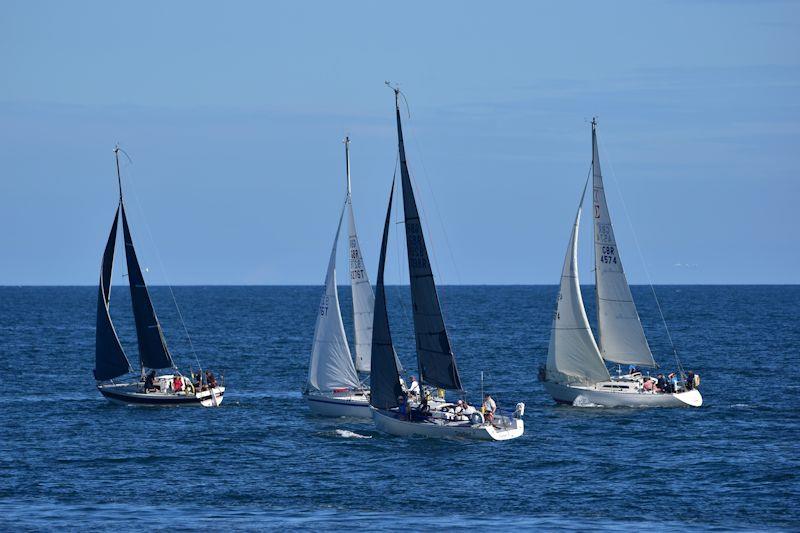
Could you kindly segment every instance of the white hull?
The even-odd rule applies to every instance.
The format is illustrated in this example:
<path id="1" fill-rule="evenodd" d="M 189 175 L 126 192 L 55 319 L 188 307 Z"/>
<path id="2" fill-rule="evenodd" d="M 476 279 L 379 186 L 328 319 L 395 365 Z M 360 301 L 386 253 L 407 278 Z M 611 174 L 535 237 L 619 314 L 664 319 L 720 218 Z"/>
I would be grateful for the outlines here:
<path id="1" fill-rule="evenodd" d="M 417 436 L 435 438 L 471 439 L 493 441 L 510 440 L 521 436 L 524 432 L 524 422 L 520 419 L 509 417 L 498 418 L 496 423 L 503 422 L 508 427 L 499 427 L 489 424 L 471 424 L 467 422 L 456 423 L 439 420 L 423 421 L 406 421 L 376 409 L 372 409 L 372 417 L 378 429 L 383 432 L 402 437 Z"/>
<path id="2" fill-rule="evenodd" d="M 557 402 L 575 405 L 575 401 L 580 397 L 578 404 L 608 407 L 701 407 L 703 398 L 697 389 L 676 393 L 660 393 L 637 391 L 628 392 L 599 390 L 591 386 L 569 386 L 545 381 L 543 384 L 546 390 Z"/>
<path id="3" fill-rule="evenodd" d="M 225 387 L 221 386 L 208 390 L 191 393 L 187 391 L 175 392 L 143 392 L 137 384 L 105 384 L 97 386 L 102 395 L 113 403 L 125 405 L 170 406 L 194 406 L 213 407 L 218 406 L 223 402 Z"/>
<path id="4" fill-rule="evenodd" d="M 312 413 L 319 416 L 332 417 L 342 417 L 363 418 L 368 419 L 372 418 L 369 402 L 369 393 L 363 392 L 350 392 L 346 394 L 336 393 L 327 393 L 311 392 L 305 395 L 305 399 Z"/>

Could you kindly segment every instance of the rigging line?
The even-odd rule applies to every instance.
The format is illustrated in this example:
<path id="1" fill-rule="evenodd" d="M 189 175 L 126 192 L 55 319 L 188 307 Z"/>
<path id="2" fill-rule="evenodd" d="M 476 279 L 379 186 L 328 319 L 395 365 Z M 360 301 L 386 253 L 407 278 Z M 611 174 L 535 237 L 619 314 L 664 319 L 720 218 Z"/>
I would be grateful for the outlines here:
<path id="1" fill-rule="evenodd" d="M 635 242 L 638 254 L 643 267 L 663 325 L 680 373 L 682 377 L 685 377 L 685 372 L 674 343 L 667 323 L 664 316 L 661 305 L 654 287 L 650 273 L 641 250 L 636 232 L 631 220 L 623 194 L 615 173 L 611 158 L 607 156 L 606 159 L 611 170 L 611 174 L 616 186 L 618 195 L 620 199 Z M 608 155 L 608 151 L 603 143 L 603 152 Z M 598 145 L 600 141 L 598 137 Z"/>
<path id="2" fill-rule="evenodd" d="M 166 283 L 176 309 L 180 321 L 187 338 L 191 351 L 195 359 L 201 374 L 202 374 L 202 366 L 194 346 L 179 305 L 176 298 L 172 287 L 169 281 L 167 272 L 160 255 L 159 250 L 154 239 L 147 219 L 144 215 L 144 211 L 141 206 L 138 195 L 136 191 L 136 186 L 130 186 L 133 191 L 135 200 L 149 237 L 164 276 L 164 280 Z M 130 179 L 131 174 L 130 172 L 128 180 L 132 185 L 134 181 Z"/>

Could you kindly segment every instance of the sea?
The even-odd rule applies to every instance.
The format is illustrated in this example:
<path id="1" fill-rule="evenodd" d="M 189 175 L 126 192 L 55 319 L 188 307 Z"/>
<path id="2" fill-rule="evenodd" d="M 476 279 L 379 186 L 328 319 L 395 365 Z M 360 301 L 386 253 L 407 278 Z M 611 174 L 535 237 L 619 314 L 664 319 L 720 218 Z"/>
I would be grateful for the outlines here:
<path id="1" fill-rule="evenodd" d="M 492 393 L 501 408 L 513 409 L 517 402 L 525 402 L 525 435 L 516 440 L 496 443 L 394 437 L 378 432 L 369 421 L 312 417 L 302 397 L 321 288 L 263 286 L 151 287 L 154 303 L 176 362 L 184 373 L 201 365 L 223 378 L 227 391 L 221 408 L 162 408 L 117 406 L 100 397 L 92 377 L 97 287 L 0 287 L 0 528 L 6 531 L 45 530 L 290 530 L 357 529 L 396 531 L 424 530 L 800 530 L 800 378 L 800 286 L 655 286 L 681 365 L 699 374 L 705 404 L 699 409 L 638 409 L 556 405 L 537 381 L 538 367 L 545 361 L 557 286 L 442 286 L 439 292 L 468 402 L 479 403 L 481 389 Z M 649 286 L 632 288 L 650 344 L 662 370 L 674 371 L 677 361 Z M 408 286 L 387 287 L 393 338 L 401 360 L 410 373 L 416 368 Z M 112 315 L 130 360 L 139 365 L 127 286 L 112 289 Z M 349 288 L 339 288 L 347 334 L 352 331 Z M 589 317 L 594 317 L 592 289 L 584 288 Z"/>

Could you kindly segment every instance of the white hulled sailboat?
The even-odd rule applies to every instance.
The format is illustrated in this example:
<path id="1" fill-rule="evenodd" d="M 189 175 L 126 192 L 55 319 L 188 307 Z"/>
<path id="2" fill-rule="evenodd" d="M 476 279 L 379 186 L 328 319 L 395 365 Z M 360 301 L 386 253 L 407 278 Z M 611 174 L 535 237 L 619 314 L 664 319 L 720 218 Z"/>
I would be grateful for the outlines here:
<path id="1" fill-rule="evenodd" d="M 374 300 L 374 296 L 364 264 L 357 235 L 351 194 L 349 147 L 349 136 L 345 141 L 347 188 L 346 197 L 340 216 L 326 274 L 325 289 L 319 307 L 307 382 L 303 393 L 312 412 L 318 415 L 336 417 L 347 416 L 351 417 L 372 418 L 369 406 L 369 389 L 358 375 L 369 375 Z M 355 359 L 351 354 L 343 323 L 336 282 L 336 258 L 340 231 L 345 211 L 348 215 L 349 231 L 349 271 L 352 291 Z"/>
<path id="2" fill-rule="evenodd" d="M 573 226 L 563 267 L 557 305 L 554 315 L 546 364 L 540 376 L 545 388 L 558 403 L 581 403 L 610 407 L 623 406 L 701 406 L 703 401 L 692 375 L 680 381 L 676 387 L 662 381 L 660 388 L 655 380 L 637 371 L 611 377 L 606 362 L 633 367 L 657 367 L 642 327 L 622 265 L 606 200 L 599 160 L 596 132 L 596 121 L 592 120 L 592 166 L 595 263 L 595 287 L 597 299 L 597 343 L 590 327 L 581 296 L 577 263 L 577 244 L 579 224 L 586 186 L 583 191 Z"/>
<path id="3" fill-rule="evenodd" d="M 119 193 L 119 202 L 102 259 L 97 308 L 95 366 L 94 373 L 98 389 L 103 396 L 116 403 L 139 405 L 171 406 L 176 405 L 201 405 L 205 407 L 217 406 L 222 403 L 225 387 L 218 384 L 210 371 L 203 380 L 202 370 L 196 383 L 180 374 L 167 347 L 161 325 L 156 315 L 133 244 L 123 200 L 119 162 L 119 147 L 115 151 Z M 133 371 L 118 336 L 110 315 L 110 291 L 119 216 L 123 223 L 123 235 L 129 282 L 139 350 L 140 372 L 137 380 L 120 382 L 114 380 Z M 158 375 L 156 370 L 171 369 L 173 373 Z"/>
<path id="4" fill-rule="evenodd" d="M 419 436 L 445 438 L 464 438 L 486 440 L 508 440 L 521 436 L 525 430 L 521 417 L 524 411 L 524 404 L 518 404 L 515 414 L 494 413 L 493 420 L 485 419 L 480 412 L 455 416 L 452 406 L 441 400 L 426 404 L 424 386 L 464 393 L 450 341 L 443 318 L 405 155 L 399 105 L 399 90 L 395 88 L 396 115 L 407 252 L 419 378 L 423 388 L 423 398 L 415 405 L 410 404 L 406 393 L 401 386 L 389 325 L 384 284 L 384 272 L 394 186 L 393 180 L 382 237 L 372 331 L 371 394 L 370 401 L 374 423 L 380 431 L 399 436 Z"/>

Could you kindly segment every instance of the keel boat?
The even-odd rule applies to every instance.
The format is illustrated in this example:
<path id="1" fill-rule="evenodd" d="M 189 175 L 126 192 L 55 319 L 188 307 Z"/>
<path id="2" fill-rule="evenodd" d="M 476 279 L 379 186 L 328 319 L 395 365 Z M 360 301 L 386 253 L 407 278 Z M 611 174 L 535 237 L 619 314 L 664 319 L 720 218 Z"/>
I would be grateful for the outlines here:
<path id="1" fill-rule="evenodd" d="M 106 398 L 115 403 L 134 405 L 169 406 L 190 405 L 209 407 L 220 406 L 226 388 L 217 383 L 213 374 L 200 372 L 196 382 L 178 371 L 168 348 L 145 282 L 133 243 L 123 200 L 119 162 L 119 146 L 115 151 L 119 193 L 119 201 L 102 258 L 97 307 L 95 365 L 94 374 L 99 392 Z M 134 373 L 118 336 L 110 314 L 110 293 L 115 249 L 120 217 L 122 221 L 128 276 L 139 351 L 140 372 L 138 376 L 118 379 Z M 156 371 L 165 369 L 172 371 L 159 375 Z"/>
<path id="2" fill-rule="evenodd" d="M 521 436 L 524 431 L 524 404 L 518 404 L 514 414 L 497 413 L 484 417 L 482 412 L 473 412 L 470 416 L 460 415 L 445 401 L 428 402 L 424 396 L 416 403 L 409 402 L 406 392 L 401 385 L 389 326 L 384 281 L 384 274 L 394 187 L 393 180 L 382 237 L 376 291 L 372 336 L 371 389 L 370 402 L 373 420 L 379 430 L 392 435 L 487 440 L 508 440 Z M 399 106 L 399 90 L 393 87 L 395 95 L 397 131 L 410 285 L 419 377 L 422 387 L 428 386 L 463 394 L 463 388 L 442 313 L 406 159 Z"/>
<path id="3" fill-rule="evenodd" d="M 546 391 L 559 403 L 611 407 L 698 407 L 702 405 L 702 397 L 698 389 L 699 376 L 684 373 L 678 360 L 679 373 L 685 378 L 672 384 L 641 374 L 639 367 L 657 367 L 639 318 L 623 268 L 610 217 L 604 189 L 597 144 L 596 121 L 592 120 L 592 164 L 595 267 L 595 287 L 597 303 L 597 338 L 593 335 L 584 306 L 579 284 L 577 244 L 580 218 L 588 180 L 583 190 L 573 225 L 562 270 L 560 287 L 553 319 L 546 364 L 540 371 L 540 378 Z M 629 365 L 631 372 L 612 376 L 606 364 Z"/>
<path id="4" fill-rule="evenodd" d="M 365 383 L 370 371 L 374 294 L 367 275 L 357 235 L 352 203 L 349 149 L 350 139 L 346 136 L 345 145 L 347 188 L 345 200 L 340 216 L 327 270 L 324 290 L 319 307 L 307 382 L 303 392 L 305 400 L 313 413 L 320 416 L 341 417 L 371 418 L 369 403 L 369 388 Z M 355 358 L 351 354 L 343 323 L 336 281 L 336 259 L 339 235 L 346 210 L 348 218 L 349 256 L 349 272 L 353 306 L 354 346 Z"/>

